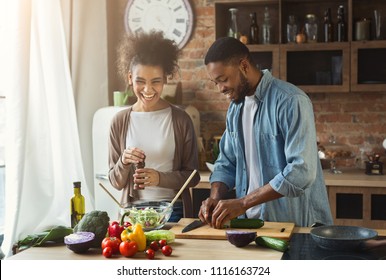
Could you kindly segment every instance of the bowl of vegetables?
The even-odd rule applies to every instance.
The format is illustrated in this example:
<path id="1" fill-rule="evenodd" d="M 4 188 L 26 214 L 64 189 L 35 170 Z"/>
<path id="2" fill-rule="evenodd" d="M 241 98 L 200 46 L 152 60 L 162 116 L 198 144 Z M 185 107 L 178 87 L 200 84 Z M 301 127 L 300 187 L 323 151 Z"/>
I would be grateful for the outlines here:
<path id="1" fill-rule="evenodd" d="M 121 209 L 121 215 L 124 220 L 130 222 L 132 225 L 141 224 L 143 230 L 148 231 L 162 228 L 169 219 L 172 213 L 173 208 L 169 202 L 157 201 L 152 201 L 148 202 L 135 202 L 131 203 L 126 207 Z"/>

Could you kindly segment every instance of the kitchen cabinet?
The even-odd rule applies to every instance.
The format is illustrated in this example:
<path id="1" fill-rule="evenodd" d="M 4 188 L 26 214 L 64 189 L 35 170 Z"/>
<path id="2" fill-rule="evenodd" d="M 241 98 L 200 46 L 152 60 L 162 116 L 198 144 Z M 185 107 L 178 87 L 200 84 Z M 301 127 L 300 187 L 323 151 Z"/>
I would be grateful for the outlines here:
<path id="1" fill-rule="evenodd" d="M 265 7 L 269 9 L 272 28 L 274 34 L 272 44 L 246 44 L 251 52 L 254 62 L 262 69 L 270 69 L 274 76 L 292 83 L 298 86 L 308 93 L 327 92 L 345 93 L 353 91 L 360 92 L 386 92 L 386 68 L 383 64 L 386 59 L 386 31 L 384 19 L 381 31 L 381 40 L 375 40 L 375 24 L 371 23 L 370 40 L 362 41 L 355 41 L 356 22 L 364 18 L 370 21 L 374 21 L 374 10 L 386 11 L 386 2 L 378 0 L 363 1 L 359 0 L 268 0 L 242 1 L 216 0 L 215 5 L 215 32 L 216 38 L 227 36 L 230 20 L 229 8 L 237 8 L 238 30 L 241 35 L 249 35 L 249 28 L 251 21 L 249 14 L 253 12 L 257 13 L 257 23 L 260 29 L 263 24 Z M 287 43 L 286 26 L 289 16 L 294 15 L 297 21 L 298 29 L 303 30 L 306 14 L 316 14 L 318 29 L 318 39 L 316 43 Z M 323 17 L 326 10 L 330 8 L 335 33 L 338 9 L 339 5 L 343 5 L 346 25 L 346 40 L 338 43 L 336 33 L 333 42 L 323 43 Z"/>

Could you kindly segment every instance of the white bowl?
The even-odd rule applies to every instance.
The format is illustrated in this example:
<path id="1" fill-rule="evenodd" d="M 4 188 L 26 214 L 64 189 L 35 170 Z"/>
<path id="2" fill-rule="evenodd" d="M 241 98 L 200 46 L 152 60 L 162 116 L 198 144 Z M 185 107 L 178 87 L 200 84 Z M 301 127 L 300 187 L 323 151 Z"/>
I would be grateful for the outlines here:
<path id="1" fill-rule="evenodd" d="M 211 172 L 215 171 L 214 170 L 214 164 L 207 162 L 206 161 L 206 165 Z"/>

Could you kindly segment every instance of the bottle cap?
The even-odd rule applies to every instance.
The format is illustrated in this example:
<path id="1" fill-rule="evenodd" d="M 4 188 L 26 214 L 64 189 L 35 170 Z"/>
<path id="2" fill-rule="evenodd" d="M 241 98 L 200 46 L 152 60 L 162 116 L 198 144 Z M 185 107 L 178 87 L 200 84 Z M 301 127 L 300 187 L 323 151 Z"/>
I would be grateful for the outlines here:
<path id="1" fill-rule="evenodd" d="M 74 188 L 81 188 L 81 182 L 74 182 L 73 185 L 74 183 Z"/>

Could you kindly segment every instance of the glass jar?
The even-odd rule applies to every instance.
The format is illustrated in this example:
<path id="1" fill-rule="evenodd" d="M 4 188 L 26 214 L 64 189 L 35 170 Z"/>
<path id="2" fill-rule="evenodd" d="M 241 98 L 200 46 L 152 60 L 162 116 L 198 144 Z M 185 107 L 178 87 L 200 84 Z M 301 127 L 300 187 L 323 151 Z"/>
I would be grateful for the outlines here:
<path id="1" fill-rule="evenodd" d="M 273 42 L 273 37 L 272 39 L 273 34 L 271 22 L 270 17 L 269 8 L 267 7 L 265 7 L 264 15 L 264 19 L 262 27 L 261 42 L 263 44 L 272 44 Z"/>
<path id="2" fill-rule="evenodd" d="M 231 14 L 231 19 L 230 26 L 228 32 L 228 37 L 233 37 L 237 39 L 239 39 L 238 25 L 237 22 L 237 15 L 238 9 L 234 8 L 230 8 L 229 11 Z"/>
<path id="3" fill-rule="evenodd" d="M 308 43 L 313 43 L 317 42 L 318 38 L 318 27 L 316 19 L 316 16 L 313 14 L 308 14 L 306 15 L 305 30 L 306 34 Z"/>
<path id="4" fill-rule="evenodd" d="M 296 43 L 296 36 L 298 33 L 298 26 L 296 22 L 295 16 L 294 15 L 290 15 L 289 18 L 287 25 L 287 43 Z"/>

